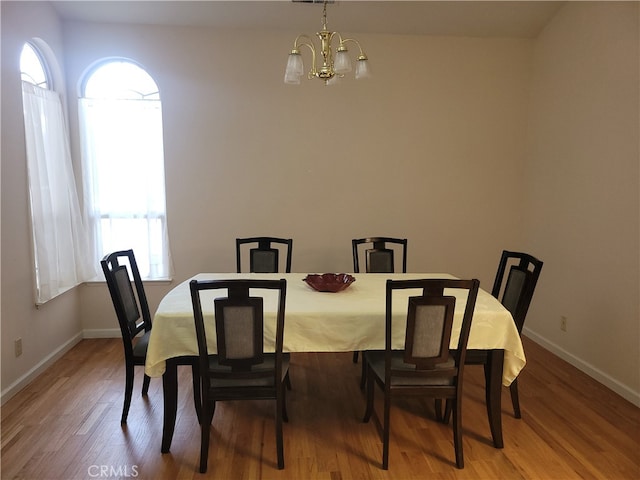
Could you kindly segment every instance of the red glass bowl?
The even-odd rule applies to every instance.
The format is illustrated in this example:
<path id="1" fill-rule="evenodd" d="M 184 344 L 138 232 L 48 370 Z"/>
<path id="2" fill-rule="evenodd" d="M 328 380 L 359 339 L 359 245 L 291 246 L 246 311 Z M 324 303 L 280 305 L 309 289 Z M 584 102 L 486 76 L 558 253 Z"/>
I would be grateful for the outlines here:
<path id="1" fill-rule="evenodd" d="M 351 275 L 343 273 L 338 274 L 330 273 L 323 274 L 308 274 L 303 280 L 315 290 L 321 292 L 330 292 L 334 293 L 342 291 L 351 285 L 356 279 Z"/>

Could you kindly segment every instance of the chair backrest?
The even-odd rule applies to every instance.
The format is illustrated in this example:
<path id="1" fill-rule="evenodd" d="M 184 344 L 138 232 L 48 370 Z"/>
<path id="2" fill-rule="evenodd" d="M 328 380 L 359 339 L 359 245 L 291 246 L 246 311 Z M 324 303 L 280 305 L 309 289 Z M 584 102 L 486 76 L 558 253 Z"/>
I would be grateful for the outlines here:
<path id="1" fill-rule="evenodd" d="M 360 273 L 360 269 L 359 250 L 363 247 L 371 246 L 366 251 L 365 273 L 395 273 L 394 262 L 394 248 L 389 248 L 388 244 L 397 245 L 402 252 L 402 273 L 406 273 L 407 253 L 407 239 L 403 239 L 387 237 L 368 237 L 370 238 L 353 239 L 352 244 L 354 271 L 356 273 Z"/>
<path id="2" fill-rule="evenodd" d="M 521 333 L 543 264 L 540 260 L 526 253 L 509 251 L 504 250 L 502 254 L 496 275 L 492 291 L 492 295 L 500 300 L 503 305 L 511 312 L 519 332 Z"/>
<path id="3" fill-rule="evenodd" d="M 143 284 L 135 258 L 133 250 L 129 249 L 108 254 L 101 260 L 101 264 L 121 330 L 126 351 L 132 348 L 132 339 L 142 331 L 149 331 L 152 325 L 150 312 Z"/>
<path id="4" fill-rule="evenodd" d="M 242 255 L 243 245 L 248 244 L 256 244 L 255 248 L 251 248 L 249 252 L 250 273 L 276 273 L 280 272 L 279 249 L 276 245 L 282 245 L 286 255 L 284 273 L 291 273 L 292 245 L 292 239 L 286 239 L 274 237 L 251 237 L 249 238 L 236 238 L 236 253 L 237 273 L 242 273 L 241 261 Z"/>
<path id="5" fill-rule="evenodd" d="M 460 382 L 465 359 L 469 334 L 479 286 L 479 280 L 437 279 L 420 279 L 418 280 L 388 280 L 386 286 L 386 332 L 385 357 L 387 381 L 392 376 L 410 377 L 450 378 L 452 386 L 455 379 Z M 394 292 L 407 289 L 418 290 L 418 295 L 409 297 L 405 332 L 404 363 L 414 365 L 416 369 L 412 370 L 394 368 L 391 362 L 393 347 L 392 342 L 393 306 Z M 457 290 L 466 291 L 467 295 L 457 347 L 450 350 L 451 333 L 453 329 L 456 298 L 452 293 Z"/>
<path id="6" fill-rule="evenodd" d="M 200 369 L 203 380 L 203 388 L 209 388 L 209 378 L 260 378 L 269 377 L 280 378 L 282 370 L 282 359 L 286 289 L 286 280 L 235 280 L 225 280 L 191 281 L 190 286 L 200 363 Z M 277 290 L 278 294 L 275 333 L 275 362 L 265 365 L 264 332 L 264 319 L 263 298 L 249 295 L 259 290 Z M 209 350 L 207 344 L 207 330 L 203 308 L 203 299 L 202 292 L 209 290 L 227 290 L 227 297 L 211 298 L 209 318 L 215 318 L 215 332 L 218 360 L 219 364 L 229 368 L 225 370 L 209 371 Z"/>

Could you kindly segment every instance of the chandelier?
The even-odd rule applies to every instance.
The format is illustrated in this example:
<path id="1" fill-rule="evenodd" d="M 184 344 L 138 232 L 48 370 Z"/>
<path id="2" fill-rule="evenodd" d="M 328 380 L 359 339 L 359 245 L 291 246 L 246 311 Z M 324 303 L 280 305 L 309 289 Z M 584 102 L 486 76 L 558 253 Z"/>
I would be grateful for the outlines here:
<path id="1" fill-rule="evenodd" d="M 319 49 L 315 46 L 313 40 L 307 35 L 302 34 L 295 39 L 293 48 L 289 55 L 284 78 L 285 83 L 292 84 L 300 84 L 300 79 L 304 73 L 304 67 L 300 48 L 306 46 L 311 50 L 312 58 L 312 66 L 307 75 L 308 79 L 318 78 L 324 81 L 326 86 L 333 83 L 339 78 L 352 71 L 352 67 L 346 44 L 350 42 L 356 44 L 359 50 L 355 72 L 355 79 L 369 78 L 370 74 L 367 57 L 358 41 L 352 38 L 342 38 L 341 33 L 329 31 L 327 25 L 327 1 L 325 0 L 323 8 L 322 25 L 322 30 L 315 33 L 321 43 Z M 332 40 L 336 37 L 339 42 L 334 58 L 332 50 Z M 318 51 L 322 57 L 322 65 L 316 65 Z"/>

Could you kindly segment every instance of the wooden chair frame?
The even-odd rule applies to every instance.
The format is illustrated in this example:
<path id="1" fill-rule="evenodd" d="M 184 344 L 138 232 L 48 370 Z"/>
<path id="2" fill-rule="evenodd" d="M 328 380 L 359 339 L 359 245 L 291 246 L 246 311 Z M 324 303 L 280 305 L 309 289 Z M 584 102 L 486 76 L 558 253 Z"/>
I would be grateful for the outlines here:
<path id="1" fill-rule="evenodd" d="M 519 333 L 521 334 L 525 321 L 542 268 L 543 262 L 527 253 L 503 250 L 492 290 L 492 295 L 500 300 L 511 313 Z M 515 418 L 521 418 L 518 389 L 518 381 L 516 377 L 509 387 Z M 512 288 L 515 296 L 511 292 Z"/>
<path id="2" fill-rule="evenodd" d="M 394 273 L 394 250 L 387 248 L 387 244 L 401 245 L 402 249 L 402 273 L 406 273 L 407 263 L 407 239 L 403 239 L 390 237 L 367 237 L 369 238 L 352 239 L 353 268 L 355 273 L 360 273 L 359 246 L 366 244 L 372 244 L 372 248 L 366 250 L 366 254 L 365 269 L 366 273 Z M 370 272 L 371 256 L 382 252 L 390 252 L 391 256 L 391 262 L 392 268 L 388 271 L 384 271 Z"/>
<path id="3" fill-rule="evenodd" d="M 287 280 L 247 280 L 235 279 L 229 280 L 190 281 L 190 285 L 198 347 L 201 378 L 202 406 L 200 472 L 204 474 L 207 470 L 210 428 L 215 410 L 216 401 L 239 400 L 271 399 L 276 401 L 275 421 L 276 425 L 277 464 L 279 469 L 284 469 L 283 421 L 288 421 L 286 409 L 285 386 L 288 379 L 288 354 L 283 354 L 284 327 Z M 226 307 L 237 307 L 250 309 L 255 315 L 251 315 L 253 335 L 251 353 L 232 358 L 227 355 L 225 328 L 225 311 Z M 263 352 L 263 305 L 261 297 L 250 297 L 250 291 L 260 290 L 278 290 L 278 306 L 276 324 L 275 353 L 267 353 Z M 201 292 L 206 290 L 227 290 L 227 297 L 215 299 L 214 306 L 216 329 L 216 342 L 219 352 L 214 354 L 209 353 L 201 296 Z"/>
<path id="4" fill-rule="evenodd" d="M 102 268 L 116 314 L 121 332 L 125 356 L 125 396 L 121 420 L 122 424 L 126 423 L 131 402 L 134 379 L 134 366 L 145 366 L 147 344 L 152 327 L 152 322 L 146 295 L 133 250 L 129 249 L 115 252 L 105 255 L 101 261 Z M 200 401 L 198 364 L 197 359 L 190 357 L 184 357 L 179 364 L 191 365 L 192 369 L 194 392 L 194 402 L 197 415 L 200 419 Z M 151 378 L 144 374 L 142 389 L 142 396 L 147 395 Z M 131 280 L 135 288 L 135 294 L 132 285 Z"/>
<path id="5" fill-rule="evenodd" d="M 382 469 L 388 469 L 389 459 L 390 415 L 392 398 L 396 396 L 427 396 L 440 401 L 444 398 L 453 410 L 453 428 L 456 464 L 459 469 L 464 467 L 462 436 L 462 404 L 463 376 L 468 339 L 479 286 L 479 280 L 431 279 L 388 281 L 386 287 L 385 343 L 383 376 L 376 372 L 373 365 L 380 352 L 365 352 L 364 356 L 367 360 L 367 403 L 363 421 L 367 423 L 374 412 L 374 389 L 376 384 L 384 391 L 383 432 L 383 448 Z M 444 289 L 460 289 L 468 291 L 457 348 L 448 352 L 455 360 L 454 365 L 443 368 L 435 368 L 431 362 L 422 365 L 418 362 L 413 362 L 416 366 L 415 370 L 398 369 L 393 367 L 392 358 L 398 354 L 393 349 L 392 341 L 393 321 L 393 295 L 396 290 L 423 289 L 423 304 L 445 305 L 445 324 L 453 321 L 453 308 L 455 301 L 444 295 Z M 411 380 L 394 383 L 394 378 L 400 376 L 405 377 Z M 411 360 L 411 356 L 402 351 L 401 358 Z M 447 335 L 446 326 L 441 341 L 445 341 Z M 411 329 L 412 321 L 410 318 L 406 325 Z M 416 314 L 409 309 L 409 317 Z M 411 332 L 405 337 L 411 340 Z M 421 384 L 426 378 L 431 380 Z"/>
<path id="6" fill-rule="evenodd" d="M 268 253 L 274 255 L 275 259 L 276 270 L 271 272 L 259 272 L 262 273 L 278 273 L 280 264 L 279 261 L 279 248 L 273 248 L 274 245 L 284 245 L 286 254 L 285 263 L 285 273 L 291 273 L 292 256 L 293 240 L 274 237 L 250 237 L 248 238 L 236 238 L 236 257 L 237 273 L 242 273 L 242 255 L 243 245 L 250 244 L 256 244 L 256 248 L 251 248 L 249 254 L 250 272 L 256 272 L 255 259 L 257 255 Z"/>
<path id="7" fill-rule="evenodd" d="M 366 250 L 365 273 L 395 273 L 394 266 L 394 250 L 387 248 L 387 244 L 400 245 L 402 248 L 402 269 L 401 273 L 406 273 L 407 265 L 407 239 L 388 237 L 366 237 L 368 238 L 352 239 L 352 252 L 354 273 L 360 273 L 360 264 L 359 249 L 362 245 L 371 244 L 372 248 Z M 387 271 L 370 272 L 371 258 L 374 255 L 383 253 L 391 255 L 391 268 Z M 364 389 L 366 381 L 366 366 L 363 362 L 362 367 L 360 386 Z M 358 362 L 359 351 L 354 351 L 352 360 L 354 364 Z"/>

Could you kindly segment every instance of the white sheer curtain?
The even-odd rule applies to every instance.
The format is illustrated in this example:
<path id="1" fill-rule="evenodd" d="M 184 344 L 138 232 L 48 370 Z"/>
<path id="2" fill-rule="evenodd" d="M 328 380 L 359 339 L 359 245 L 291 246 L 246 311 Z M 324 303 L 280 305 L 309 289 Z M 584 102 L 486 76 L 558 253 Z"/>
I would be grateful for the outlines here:
<path id="1" fill-rule="evenodd" d="M 44 89 L 23 81 L 22 87 L 30 200 L 33 231 L 34 257 L 36 277 L 36 304 L 42 304 L 69 289 L 96 275 L 96 270 L 89 255 L 87 231 L 82 219 L 72 165 L 65 120 L 59 95 L 54 91 Z"/>
<path id="2" fill-rule="evenodd" d="M 95 258 L 100 258 L 108 252 L 133 248 L 142 277 L 150 279 L 168 278 L 172 272 L 165 211 L 164 164 L 161 105 L 160 100 L 133 99 L 96 99 L 82 98 L 79 102 L 85 197 Z"/>

